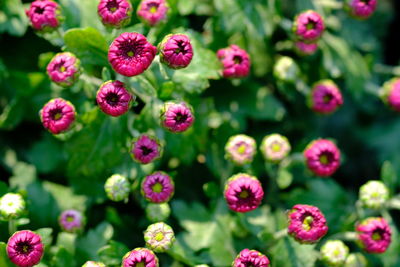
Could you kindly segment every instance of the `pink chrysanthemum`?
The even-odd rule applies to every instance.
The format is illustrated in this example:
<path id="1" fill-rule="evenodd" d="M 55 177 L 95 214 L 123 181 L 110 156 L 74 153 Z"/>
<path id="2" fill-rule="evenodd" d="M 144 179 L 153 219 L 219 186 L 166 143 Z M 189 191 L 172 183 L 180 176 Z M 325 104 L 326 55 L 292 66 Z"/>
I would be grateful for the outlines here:
<path id="1" fill-rule="evenodd" d="M 42 123 L 44 127 L 54 134 L 58 134 L 65 131 L 69 129 L 71 125 L 75 120 L 75 109 L 72 103 L 61 98 L 57 98 L 51 100 L 45 104 L 43 108 L 39 112 Z"/>
<path id="2" fill-rule="evenodd" d="M 26 14 L 28 17 L 32 26 L 35 30 L 45 32 L 49 32 L 53 31 L 59 27 L 62 19 L 60 6 L 55 2 L 51 0 L 36 0 L 31 3 L 29 10 L 26 10 Z"/>
<path id="3" fill-rule="evenodd" d="M 256 144 L 255 140 L 251 137 L 243 134 L 239 134 L 229 138 L 225 146 L 225 157 L 234 163 L 238 165 L 243 165 L 251 163 L 256 153 Z"/>
<path id="4" fill-rule="evenodd" d="M 110 46 L 108 54 L 108 59 L 114 70 L 118 73 L 122 75 L 130 77 L 138 75 L 144 72 L 151 64 L 157 52 L 157 48 L 148 42 L 145 36 L 139 33 L 134 32 L 132 33 L 127 32 L 121 34 L 114 40 Z"/>
<path id="5" fill-rule="evenodd" d="M 343 100 L 342 95 L 338 87 L 333 81 L 329 80 L 323 80 L 316 83 L 313 88 L 310 97 L 310 105 L 312 110 L 319 113 L 324 114 L 329 114 L 334 112 L 343 104 Z"/>
<path id="6" fill-rule="evenodd" d="M 102 84 L 99 89 L 96 96 L 96 100 L 101 110 L 105 113 L 112 116 L 119 116 L 125 114 L 129 110 L 130 104 L 135 98 L 125 89 L 125 84 L 117 80 L 113 81 L 108 81 Z"/>
<path id="7" fill-rule="evenodd" d="M 340 164 L 340 152 L 336 145 L 332 141 L 324 139 L 319 139 L 312 142 L 308 145 L 303 153 L 306 160 L 306 163 L 309 169 L 314 173 L 319 176 L 330 176 L 339 168 Z"/>
<path id="8" fill-rule="evenodd" d="M 20 267 L 30 267 L 35 265 L 39 263 L 43 255 L 44 251 L 44 246 L 39 235 L 31 231 L 26 230 L 15 232 L 9 239 L 7 245 L 7 254 L 10 260 L 16 265 Z"/>
<path id="9" fill-rule="evenodd" d="M 150 250 L 146 248 L 137 248 L 129 252 L 123 257 L 122 266 L 123 267 L 157 267 L 159 266 L 158 259 L 154 253 Z"/>
<path id="10" fill-rule="evenodd" d="M 309 43 L 317 41 L 321 37 L 323 33 L 325 28 L 324 21 L 320 14 L 312 10 L 307 11 L 303 12 L 296 16 L 293 27 L 293 31 L 296 35 L 298 39 L 304 42 Z"/>
<path id="11" fill-rule="evenodd" d="M 391 229 L 389 225 L 384 218 L 376 217 L 371 217 L 364 220 L 360 223 L 356 225 L 356 230 L 358 234 L 358 242 L 365 251 L 369 253 L 384 253 L 390 245 L 391 241 Z"/>
<path id="12" fill-rule="evenodd" d="M 168 202 L 172 197 L 174 193 L 174 183 L 171 177 L 165 173 L 160 171 L 154 173 L 145 177 L 141 185 L 141 192 L 144 197 L 150 202 L 155 203 L 161 203 Z"/>
<path id="13" fill-rule="evenodd" d="M 193 108 L 184 102 L 177 103 L 173 102 L 166 102 L 163 106 L 161 110 L 161 123 L 163 127 L 170 131 L 175 133 L 182 132 L 186 131 L 194 122 L 194 117 L 192 109 Z"/>
<path id="14" fill-rule="evenodd" d="M 250 68 L 250 59 L 248 53 L 244 50 L 240 48 L 236 45 L 231 45 L 227 48 L 221 49 L 217 51 L 217 56 L 221 62 L 223 66 L 223 77 L 228 78 L 240 78 L 245 77 L 249 74 Z"/>
<path id="15" fill-rule="evenodd" d="M 161 43 L 159 44 L 158 48 L 160 52 L 160 58 L 161 62 L 174 69 L 178 69 L 187 67 L 190 63 L 192 59 L 193 55 L 193 49 L 190 40 L 188 36 L 183 34 L 170 34 L 165 36 Z"/>
<path id="16" fill-rule="evenodd" d="M 81 212 L 80 212 L 76 210 L 64 210 L 66 211 L 62 212 L 59 218 L 59 223 L 61 227 L 64 231 L 74 233 L 74 232 L 78 232 L 83 229 L 84 223 L 84 219 Z"/>
<path id="17" fill-rule="evenodd" d="M 243 249 L 238 255 L 232 264 L 232 267 L 245 267 L 249 266 L 256 267 L 268 267 L 270 263 L 269 258 L 258 251 L 256 250 Z"/>
<path id="18" fill-rule="evenodd" d="M 226 181 L 225 185 L 224 196 L 230 209 L 237 212 L 246 212 L 251 211 L 255 209 L 260 205 L 264 195 L 264 191 L 260 182 L 257 178 L 244 173 L 240 173 L 233 176 Z"/>
<path id="19" fill-rule="evenodd" d="M 366 19 L 372 15 L 376 9 L 377 5 L 377 0 L 347 0 L 346 3 L 345 7 L 351 16 L 358 19 Z"/>
<path id="20" fill-rule="evenodd" d="M 134 139 L 132 143 L 131 154 L 133 159 L 138 162 L 143 164 L 147 164 L 157 159 L 161 156 L 162 151 L 162 147 L 158 139 L 155 137 L 143 134 L 137 138 Z"/>
<path id="21" fill-rule="evenodd" d="M 74 54 L 67 52 L 62 52 L 64 53 L 59 53 L 54 56 L 50 62 L 47 67 L 47 73 L 51 80 L 58 85 L 66 87 L 71 86 L 76 82 L 80 75 L 81 69 L 80 59 L 79 61 Z"/>
<path id="22" fill-rule="evenodd" d="M 298 53 L 299 54 L 305 56 L 311 55 L 315 53 L 318 48 L 318 44 L 316 43 L 306 43 L 301 41 L 297 41 L 296 43 L 295 41 L 295 48 Z"/>
<path id="23" fill-rule="evenodd" d="M 385 83 L 383 86 L 382 93 L 382 100 L 395 111 L 400 112 L 400 78 L 393 78 Z"/>
<path id="24" fill-rule="evenodd" d="M 321 211 L 316 207 L 307 205 L 296 204 L 288 213 L 288 233 L 296 240 L 301 243 L 311 244 L 317 242 L 327 233 L 328 229 L 325 218 Z"/>
<path id="25" fill-rule="evenodd" d="M 269 161 L 276 163 L 284 159 L 289 154 L 291 150 L 291 146 L 287 138 L 286 137 L 279 134 L 271 134 L 266 136 L 265 136 L 262 141 L 260 148 L 260 150 L 266 160 Z"/>
<path id="26" fill-rule="evenodd" d="M 167 2 L 164 0 L 142 0 L 138 8 L 137 12 L 137 16 L 145 23 L 151 26 L 155 26 L 156 25 L 162 21 L 165 21 L 167 18 L 167 13 L 169 9 Z"/>
<path id="27" fill-rule="evenodd" d="M 130 23 L 133 8 L 129 0 L 100 0 L 98 7 L 98 15 L 100 16 L 102 23 L 106 26 L 111 27 L 120 28 Z"/>

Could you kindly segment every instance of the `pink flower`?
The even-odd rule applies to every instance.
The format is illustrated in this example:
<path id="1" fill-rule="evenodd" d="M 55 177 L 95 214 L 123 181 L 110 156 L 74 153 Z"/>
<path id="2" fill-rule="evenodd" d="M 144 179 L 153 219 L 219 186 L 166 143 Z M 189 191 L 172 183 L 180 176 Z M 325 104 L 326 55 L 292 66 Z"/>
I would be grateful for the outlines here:
<path id="1" fill-rule="evenodd" d="M 308 10 L 297 15 L 295 19 L 294 24 L 293 30 L 299 40 L 302 40 L 303 42 L 310 43 L 317 41 L 322 35 L 324 31 L 325 27 L 323 18 L 316 12 L 312 10 Z"/>
<path id="2" fill-rule="evenodd" d="M 349 14 L 355 18 L 362 19 L 366 19 L 372 15 L 375 10 L 377 6 L 377 0 L 347 0 L 347 2 L 345 6 L 349 13 Z"/>
<path id="3" fill-rule="evenodd" d="M 47 67 L 47 73 L 51 80 L 58 85 L 66 87 L 71 86 L 76 82 L 80 75 L 81 69 L 80 64 L 80 60 L 76 58 L 74 54 L 67 52 L 62 52 L 64 53 L 59 53 L 54 56 L 50 62 Z"/>
<path id="4" fill-rule="evenodd" d="M 238 254 L 236 258 L 232 264 L 232 267 L 245 267 L 249 266 L 256 267 L 268 267 L 270 263 L 269 259 L 264 255 L 258 251 L 254 250 L 244 249 Z"/>
<path id="5" fill-rule="evenodd" d="M 98 14 L 100 17 L 103 24 L 110 27 L 120 28 L 130 23 L 133 8 L 129 0 L 100 0 L 98 7 Z"/>
<path id="6" fill-rule="evenodd" d="M 46 32 L 50 32 L 56 30 L 60 25 L 60 20 L 62 20 L 61 14 L 61 10 L 59 6 L 56 2 L 49 0 L 36 0 L 31 3 L 29 10 L 26 11 L 26 15 L 27 15 L 30 21 L 33 28 L 38 31 Z"/>
<path id="7" fill-rule="evenodd" d="M 61 227 L 64 231 L 73 233 L 82 230 L 84 225 L 84 219 L 81 212 L 72 209 L 70 210 L 66 210 L 60 215 L 59 219 L 59 223 Z"/>
<path id="8" fill-rule="evenodd" d="M 129 77 L 138 75 L 144 72 L 151 64 L 157 52 L 157 48 L 148 42 L 147 41 L 146 37 L 139 33 L 132 33 L 126 32 L 118 36 L 112 43 L 109 50 L 108 55 L 108 59 L 114 70 L 120 74 Z"/>
<path id="9" fill-rule="evenodd" d="M 161 156 L 162 151 L 162 147 L 158 139 L 154 137 L 144 134 L 134 139 L 132 143 L 131 154 L 133 159 L 138 162 L 143 164 L 147 164 L 157 159 Z"/>
<path id="10" fill-rule="evenodd" d="M 400 112 L 400 78 L 393 78 L 385 83 L 383 86 L 383 92 L 382 97 L 384 102 L 388 105 L 394 110 L 398 112 Z"/>
<path id="11" fill-rule="evenodd" d="M 217 56 L 221 62 L 223 66 L 223 77 L 228 78 L 240 78 L 245 77 L 249 74 L 250 68 L 250 59 L 248 53 L 244 50 L 240 48 L 236 45 L 231 45 L 230 47 L 218 50 L 217 52 Z"/>
<path id="12" fill-rule="evenodd" d="M 44 246 L 39 235 L 31 231 L 26 230 L 16 232 L 9 238 L 6 249 L 9 259 L 16 265 L 20 267 L 30 267 L 35 265 L 39 263 L 43 255 L 44 251 Z"/>
<path id="13" fill-rule="evenodd" d="M 161 203 L 168 202 L 172 197 L 174 193 L 174 183 L 170 176 L 163 172 L 157 171 L 150 175 L 146 176 L 142 182 L 141 186 L 141 190 L 142 194 L 149 202 L 156 203 Z"/>
<path id="14" fill-rule="evenodd" d="M 163 127 L 170 131 L 175 133 L 182 132 L 186 131 L 194 122 L 194 117 L 192 109 L 187 103 L 183 102 L 178 103 L 170 102 L 166 102 L 161 110 L 161 123 Z"/>
<path id="15" fill-rule="evenodd" d="M 55 98 L 46 103 L 39 113 L 43 126 L 47 129 L 54 134 L 58 134 L 65 131 L 69 129 L 71 125 L 75 120 L 75 108 L 70 102 L 65 100 L 61 98 Z"/>
<path id="16" fill-rule="evenodd" d="M 160 57 L 161 62 L 174 69 L 178 69 L 187 67 L 190 63 L 192 59 L 193 55 L 193 51 L 192 46 L 189 37 L 183 34 L 170 34 L 165 37 L 159 45 Z"/>
<path id="17" fill-rule="evenodd" d="M 122 266 L 123 267 L 133 267 L 131 266 L 139 267 L 137 266 L 144 267 L 157 267 L 159 266 L 158 259 L 154 253 L 150 250 L 145 248 L 137 248 L 129 252 L 123 257 Z"/>
<path id="18" fill-rule="evenodd" d="M 151 26 L 155 26 L 156 25 L 162 21 L 165 21 L 167 18 L 167 13 L 169 9 L 167 2 L 164 0 L 142 0 L 138 8 L 137 12 L 137 16 L 145 23 Z"/>
<path id="19" fill-rule="evenodd" d="M 246 212 L 251 211 L 255 209 L 260 205 L 264 195 L 263 189 L 259 180 L 255 177 L 243 173 L 239 173 L 229 178 L 225 184 L 224 196 L 230 209 L 237 212 Z"/>
<path id="20" fill-rule="evenodd" d="M 340 164 L 340 151 L 332 141 L 324 139 L 319 139 L 312 142 L 308 145 L 303 153 L 306 160 L 306 163 L 309 169 L 314 173 L 319 176 L 330 176 L 339 168 Z"/>
<path id="21" fill-rule="evenodd" d="M 325 114 L 329 114 L 334 112 L 343 104 L 343 100 L 342 95 L 339 89 L 333 81 L 329 80 L 324 80 L 316 83 L 313 88 L 310 98 L 311 109 L 319 113 Z"/>
<path id="22" fill-rule="evenodd" d="M 295 48 L 298 53 L 299 54 L 305 56 L 311 55 L 315 53 L 318 48 L 318 44 L 316 43 L 308 43 L 300 41 L 296 41 L 298 42 L 295 42 Z"/>
<path id="23" fill-rule="evenodd" d="M 378 217 L 371 217 L 364 220 L 360 223 L 356 225 L 356 230 L 358 234 L 358 242 L 365 251 L 369 253 L 384 253 L 390 245 L 391 241 L 391 229 L 385 219 Z"/>
<path id="24" fill-rule="evenodd" d="M 115 81 L 108 81 L 102 84 L 99 89 L 96 96 L 96 100 L 101 110 L 105 113 L 112 116 L 116 117 L 125 114 L 129 109 L 131 101 L 135 98 L 125 89 L 125 84 L 117 80 Z"/>
<path id="25" fill-rule="evenodd" d="M 225 146 L 225 157 L 234 163 L 238 165 L 243 165 L 251 163 L 256 153 L 256 144 L 255 140 L 251 137 L 243 134 L 238 134 L 240 135 L 231 136 L 228 140 Z"/>
<path id="26" fill-rule="evenodd" d="M 288 213 L 288 233 L 296 240 L 301 243 L 311 244 L 317 242 L 326 234 L 328 230 L 328 226 L 326 224 L 326 220 L 324 216 L 318 208 L 313 206 L 308 205 L 296 204 Z"/>

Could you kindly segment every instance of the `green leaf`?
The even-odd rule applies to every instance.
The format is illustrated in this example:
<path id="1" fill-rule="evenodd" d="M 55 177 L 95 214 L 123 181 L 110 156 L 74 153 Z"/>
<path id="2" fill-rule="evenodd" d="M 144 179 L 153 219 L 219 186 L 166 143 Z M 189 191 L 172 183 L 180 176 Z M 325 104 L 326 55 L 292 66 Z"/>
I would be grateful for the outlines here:
<path id="1" fill-rule="evenodd" d="M 280 189 L 284 189 L 290 186 L 293 180 L 293 176 L 292 173 L 285 168 L 279 168 L 278 173 L 277 179 L 276 181 Z"/>
<path id="2" fill-rule="evenodd" d="M 52 242 L 52 235 L 53 229 L 51 228 L 41 228 L 34 231 L 38 234 L 39 234 L 45 247 L 50 248 L 50 246 Z"/>
<path id="3" fill-rule="evenodd" d="M 389 191 L 393 194 L 395 192 L 397 184 L 397 177 L 396 172 L 391 163 L 392 162 L 386 161 L 385 161 L 382 166 L 381 173 L 381 178 L 384 184 L 388 187 Z"/>
<path id="4" fill-rule="evenodd" d="M 58 206 L 61 210 L 74 209 L 84 212 L 86 208 L 87 197 L 84 195 L 79 195 L 75 194 L 72 190 L 72 188 L 65 186 L 46 181 L 44 183 L 43 181 L 43 186 L 46 190 L 52 194 L 56 201 Z"/>
<path id="5" fill-rule="evenodd" d="M 108 45 L 105 38 L 103 36 L 99 31 L 93 28 L 88 27 L 83 29 L 70 29 L 65 33 L 64 38 L 66 50 L 73 53 L 81 60 L 83 64 L 96 65 L 105 66 L 103 65 L 108 65 L 107 55 L 108 49 Z"/>
<path id="6" fill-rule="evenodd" d="M 313 267 L 316 261 L 319 256 L 319 252 L 314 249 L 315 245 L 306 245 L 300 244 L 289 237 L 284 237 L 286 238 L 280 240 L 269 250 L 271 257 L 271 266 L 290 267 Z"/>
<path id="7" fill-rule="evenodd" d="M 0 267 L 15 267 L 15 266 L 9 259 L 6 250 L 6 243 L 2 242 L 0 242 Z"/>
<path id="8" fill-rule="evenodd" d="M 21 0 L 3 0 L 0 4 L 1 9 L 0 10 L 0 33 L 7 32 L 12 35 L 21 36 L 25 34 L 28 24 L 28 20 L 24 10 L 25 9 Z"/>
<path id="9" fill-rule="evenodd" d="M 63 247 L 59 247 L 57 251 L 53 257 L 51 261 L 51 266 L 56 267 L 75 266 L 76 266 L 76 264 L 74 256 L 67 250 Z"/>
<path id="10" fill-rule="evenodd" d="M 119 242 L 111 240 L 108 245 L 105 246 L 99 249 L 98 253 L 101 261 L 102 262 L 108 266 L 111 265 L 120 265 L 122 261 L 123 256 L 129 251 L 128 247 L 127 247 L 123 244 Z"/>
<path id="11" fill-rule="evenodd" d="M 36 172 L 36 168 L 32 165 L 22 162 L 18 162 L 13 168 L 13 174 L 14 175 L 9 178 L 10 186 L 12 187 L 16 187 L 21 190 L 22 189 L 26 189 L 28 185 L 32 184 L 36 179 L 37 175 Z"/>

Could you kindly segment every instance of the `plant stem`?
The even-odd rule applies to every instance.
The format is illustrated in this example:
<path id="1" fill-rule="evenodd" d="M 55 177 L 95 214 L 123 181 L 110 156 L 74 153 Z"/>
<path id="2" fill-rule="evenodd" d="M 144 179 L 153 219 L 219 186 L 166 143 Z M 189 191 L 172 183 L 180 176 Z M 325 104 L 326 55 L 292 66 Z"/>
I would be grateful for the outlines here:
<path id="1" fill-rule="evenodd" d="M 14 219 L 10 219 L 9 222 L 8 229 L 9 227 L 9 234 L 10 236 L 16 232 L 17 231 L 17 227 L 16 222 Z"/>

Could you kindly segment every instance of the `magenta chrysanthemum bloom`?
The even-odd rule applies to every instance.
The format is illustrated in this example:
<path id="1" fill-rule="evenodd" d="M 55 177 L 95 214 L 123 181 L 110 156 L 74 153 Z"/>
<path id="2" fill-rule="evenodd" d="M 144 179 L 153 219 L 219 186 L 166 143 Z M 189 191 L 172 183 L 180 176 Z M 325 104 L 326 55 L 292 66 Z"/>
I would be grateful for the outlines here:
<path id="1" fill-rule="evenodd" d="M 245 77 L 249 74 L 250 68 L 250 59 L 248 53 L 244 50 L 240 48 L 236 45 L 231 45 L 227 48 L 221 49 L 217 51 L 217 56 L 221 62 L 223 66 L 223 77 L 228 78 L 240 78 Z"/>
<path id="2" fill-rule="evenodd" d="M 225 157 L 234 163 L 238 165 L 243 165 L 251 163 L 256 153 L 256 144 L 255 139 L 251 137 L 243 134 L 239 134 L 229 138 L 225 146 Z"/>
<path id="3" fill-rule="evenodd" d="M 137 16 L 145 23 L 151 26 L 155 26 L 156 25 L 162 21 L 165 21 L 167 18 L 167 13 L 169 9 L 167 2 L 164 0 L 142 0 L 138 8 L 137 12 Z"/>
<path id="4" fill-rule="evenodd" d="M 256 267 L 268 267 L 270 263 L 269 259 L 264 255 L 258 251 L 254 250 L 244 249 L 238 254 L 236 258 L 232 264 L 232 267 L 245 267 L 249 266 Z"/>
<path id="5" fill-rule="evenodd" d="M 172 197 L 174 193 L 174 183 L 171 177 L 164 172 L 158 171 L 150 175 L 146 176 L 142 182 L 141 187 L 141 192 L 144 197 L 150 202 L 155 203 L 161 203 L 168 202 Z"/>
<path id="6" fill-rule="evenodd" d="M 351 16 L 358 19 L 366 19 L 372 15 L 376 9 L 377 5 L 377 0 L 347 0 L 346 3 L 345 7 Z"/>
<path id="7" fill-rule="evenodd" d="M 246 212 L 251 211 L 255 209 L 260 205 L 264 195 L 264 191 L 260 182 L 257 178 L 244 173 L 240 173 L 233 176 L 226 181 L 225 185 L 224 196 L 230 209 L 237 212 Z"/>
<path id="8" fill-rule="evenodd" d="M 54 134 L 58 134 L 62 132 L 67 131 L 75 120 L 75 109 L 72 103 L 61 98 L 57 98 L 51 100 L 45 104 L 43 108 L 39 112 L 42 123 L 44 127 Z"/>
<path id="9" fill-rule="evenodd" d="M 190 63 L 192 59 L 193 55 L 193 49 L 190 40 L 188 36 L 183 34 L 169 34 L 163 38 L 162 42 L 159 44 L 158 48 L 160 52 L 160 58 L 161 62 L 165 64 L 169 67 L 174 69 L 178 69 L 187 67 Z"/>
<path id="10" fill-rule="evenodd" d="M 102 84 L 97 92 L 96 100 L 101 110 L 105 113 L 112 116 L 119 116 L 125 114 L 129 110 L 131 101 L 135 98 L 125 89 L 125 84 L 117 80 L 114 81 L 108 81 Z"/>
<path id="11" fill-rule="evenodd" d="M 7 254 L 10 260 L 16 265 L 20 267 L 30 267 L 35 265 L 39 263 L 43 255 L 44 251 L 44 246 L 42 242 L 41 237 L 37 234 L 28 230 L 24 230 L 15 232 L 9 239 L 7 245 Z"/>
<path id="12" fill-rule="evenodd" d="M 328 229 L 325 218 L 321 211 L 316 207 L 308 205 L 296 204 L 288 213 L 288 231 L 289 235 L 299 242 L 309 244 L 316 243 L 327 233 Z"/>
<path id="13" fill-rule="evenodd" d="M 356 225 L 356 230 L 358 234 L 358 242 L 365 251 L 369 253 L 384 253 L 390 245 L 391 241 L 391 229 L 389 225 L 386 220 L 380 217 L 371 217 L 364 220 L 360 223 Z"/>
<path id="14" fill-rule="evenodd" d="M 309 43 L 317 41 L 321 37 L 323 33 L 325 28 L 324 21 L 320 14 L 312 10 L 307 11 L 303 12 L 296 16 L 293 27 L 293 31 L 298 39 L 304 42 Z"/>
<path id="15" fill-rule="evenodd" d="M 340 152 L 336 145 L 332 141 L 324 139 L 319 139 L 312 142 L 308 145 L 303 153 L 306 160 L 306 163 L 309 169 L 314 173 L 319 176 L 330 176 L 339 168 L 340 164 Z"/>
<path id="16" fill-rule="evenodd" d="M 158 267 L 159 265 L 158 259 L 154 253 L 150 250 L 146 248 L 137 248 L 129 252 L 123 257 L 122 266 L 123 267 Z"/>
<path id="17" fill-rule="evenodd" d="M 186 131 L 194 122 L 194 116 L 193 111 L 191 106 L 184 102 L 174 103 L 176 102 L 166 102 L 163 106 L 161 110 L 161 123 L 163 127 L 170 131 L 175 133 L 182 132 Z"/>
<path id="18" fill-rule="evenodd" d="M 134 32 L 132 33 L 127 32 L 121 34 L 114 40 L 110 46 L 108 54 L 108 59 L 111 65 L 116 72 L 122 75 L 130 77 L 138 75 L 144 72 L 151 64 L 157 52 L 157 48 L 148 42 L 145 36 L 139 33 Z"/>
<path id="19" fill-rule="evenodd" d="M 309 99 L 309 103 L 312 110 L 319 113 L 324 114 L 329 114 L 334 112 L 343 104 L 343 100 L 342 95 L 338 87 L 333 81 L 329 80 L 323 80 L 316 83 L 313 88 Z"/>
<path id="20" fill-rule="evenodd" d="M 134 139 L 132 143 L 131 154 L 133 159 L 138 162 L 143 164 L 147 164 L 157 159 L 161 156 L 162 151 L 162 147 L 158 139 L 155 137 L 144 134 Z"/>
<path id="21" fill-rule="evenodd" d="M 32 2 L 30 6 L 29 10 L 26 10 L 26 14 L 28 17 L 32 26 L 35 30 L 45 32 L 49 32 L 53 31 L 59 27 L 62 19 L 60 6 L 55 2 L 51 0 L 37 0 Z"/>
<path id="22" fill-rule="evenodd" d="M 297 41 L 296 43 L 295 41 L 295 48 L 298 53 L 299 54 L 305 56 L 311 55 L 315 53 L 318 48 L 318 44 L 316 43 L 306 43 L 301 41 Z"/>
<path id="23" fill-rule="evenodd" d="M 80 75 L 81 71 L 81 67 L 80 60 L 73 54 L 69 52 L 62 52 L 64 53 L 59 53 L 54 56 L 50 62 L 47 67 L 47 73 L 51 80 L 55 83 L 61 86 L 65 87 L 72 86 L 78 79 Z"/>
<path id="24" fill-rule="evenodd" d="M 98 15 L 100 16 L 102 23 L 106 26 L 111 27 L 120 28 L 130 23 L 133 8 L 129 0 L 100 0 L 98 7 Z"/>
<path id="25" fill-rule="evenodd" d="M 400 112 L 400 78 L 394 78 L 384 83 L 382 91 L 382 100 L 395 111 Z"/>
<path id="26" fill-rule="evenodd" d="M 60 226 L 64 231 L 73 233 L 78 232 L 82 230 L 84 225 L 84 219 L 81 212 L 80 212 L 76 210 L 67 210 L 63 212 L 62 212 L 59 218 L 59 222 Z"/>

